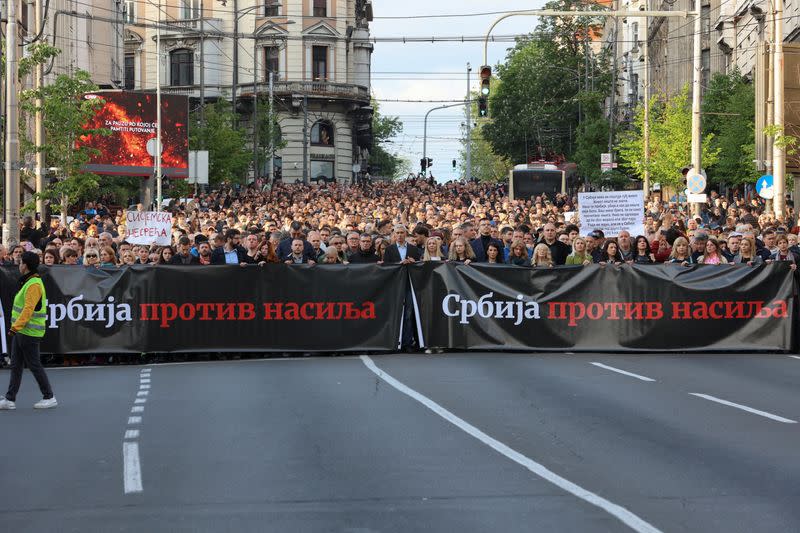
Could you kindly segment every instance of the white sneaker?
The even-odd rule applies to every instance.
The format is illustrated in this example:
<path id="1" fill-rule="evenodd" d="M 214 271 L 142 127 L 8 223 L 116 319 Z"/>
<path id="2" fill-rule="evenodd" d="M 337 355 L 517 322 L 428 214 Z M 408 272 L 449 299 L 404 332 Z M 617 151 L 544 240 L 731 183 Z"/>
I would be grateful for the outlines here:
<path id="1" fill-rule="evenodd" d="M 7 400 L 4 396 L 0 400 L 0 410 L 15 410 L 16 408 L 15 402 Z"/>
<path id="2" fill-rule="evenodd" d="M 55 397 L 48 399 L 43 399 L 33 405 L 34 409 L 48 409 L 57 407 L 58 403 Z"/>

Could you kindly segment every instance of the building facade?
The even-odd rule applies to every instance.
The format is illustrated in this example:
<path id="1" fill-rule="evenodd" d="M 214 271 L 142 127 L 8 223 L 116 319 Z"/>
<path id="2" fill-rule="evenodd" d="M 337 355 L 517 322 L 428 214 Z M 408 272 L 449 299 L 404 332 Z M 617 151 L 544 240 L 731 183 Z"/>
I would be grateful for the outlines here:
<path id="1" fill-rule="evenodd" d="M 275 153 L 275 167 L 285 181 L 352 180 L 355 171 L 365 170 L 371 142 L 370 76 L 372 45 L 369 41 L 369 23 L 372 19 L 371 0 L 184 0 L 159 3 L 146 0 L 126 0 L 125 20 L 124 87 L 133 90 L 155 90 L 158 68 L 163 92 L 188 95 L 192 107 L 222 98 L 235 102 L 240 123 L 252 134 L 256 116 L 262 121 L 268 109 L 263 104 L 269 93 L 270 73 L 273 80 L 273 116 L 277 120 L 285 146 Z M 255 168 L 251 169 L 250 177 L 267 177 L 269 170 L 261 163 L 256 176 Z M 156 49 L 156 28 L 160 30 L 161 50 Z"/>

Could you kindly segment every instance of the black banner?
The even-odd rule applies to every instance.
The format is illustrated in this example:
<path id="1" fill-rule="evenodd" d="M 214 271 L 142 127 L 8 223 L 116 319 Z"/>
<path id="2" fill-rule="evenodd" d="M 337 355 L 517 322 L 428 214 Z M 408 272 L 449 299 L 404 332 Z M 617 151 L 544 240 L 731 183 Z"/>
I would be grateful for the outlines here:
<path id="1" fill-rule="evenodd" d="M 40 269 L 48 292 L 48 319 L 43 351 L 53 353 L 87 353 L 295 351 L 324 352 L 396 350 L 399 344 L 404 300 L 414 305 L 418 319 L 414 325 L 422 346 L 468 350 L 621 351 L 789 351 L 794 348 L 795 284 L 793 273 L 784 262 L 757 267 L 721 266 L 639 265 L 538 268 L 432 263 L 407 266 L 348 265 L 294 265 L 185 267 L 181 266 L 140 266 L 103 270 L 61 266 Z M 7 318 L 20 274 L 15 267 L 0 269 L 0 293 Z M 413 285 L 412 298 L 407 299 L 409 279 Z"/>
<path id="2" fill-rule="evenodd" d="M 643 265 L 531 268 L 488 265 L 457 265 L 448 263 L 419 265 L 409 269 L 421 323 L 420 330 L 425 346 L 479 350 L 660 351 L 790 351 L 794 346 L 793 326 L 795 298 L 794 276 L 786 262 L 755 267 L 741 266 L 717 266 Z"/>
<path id="3" fill-rule="evenodd" d="M 403 301 L 407 288 L 407 274 L 402 266 L 351 265 L 345 268 L 335 265 L 281 265 L 188 267 L 176 266 L 134 266 L 121 269 L 98 270 L 71 266 L 58 266 L 40 269 L 48 296 L 47 331 L 42 348 L 43 352 L 62 353 L 303 351 L 315 352 L 396 350 L 398 345 Z M 8 318 L 19 275 L 18 269 L 6 268 L 2 270 L 2 296 Z"/>

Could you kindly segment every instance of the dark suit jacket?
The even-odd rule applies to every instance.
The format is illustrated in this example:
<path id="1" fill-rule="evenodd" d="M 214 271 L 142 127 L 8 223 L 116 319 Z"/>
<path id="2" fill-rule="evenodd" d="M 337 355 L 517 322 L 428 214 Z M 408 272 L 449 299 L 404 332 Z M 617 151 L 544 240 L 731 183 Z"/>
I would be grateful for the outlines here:
<path id="1" fill-rule="evenodd" d="M 288 238 L 281 241 L 277 247 L 276 254 L 284 262 L 288 256 L 292 254 L 291 245 L 293 240 L 292 238 Z M 305 258 L 316 262 L 318 258 L 316 253 L 311 243 L 304 239 L 304 256 Z"/>
<path id="2" fill-rule="evenodd" d="M 169 264 L 176 265 L 182 265 L 186 264 L 193 265 L 200 265 L 199 257 L 195 256 L 190 253 L 188 263 L 184 263 L 180 254 L 174 254 Z M 224 261 L 224 254 L 223 256 L 223 263 Z"/>
<path id="3" fill-rule="evenodd" d="M 219 247 L 212 250 L 211 261 L 212 265 L 222 264 L 226 264 L 225 259 L 225 254 L 224 247 Z M 253 263 L 253 259 L 248 256 L 246 250 L 240 246 L 235 249 L 237 253 L 238 259 L 238 264 L 245 263 Z"/>
<path id="4" fill-rule="evenodd" d="M 475 254 L 474 262 L 486 262 L 487 260 L 486 252 L 483 245 L 483 242 L 480 236 L 469 242 Z M 504 244 L 500 241 L 493 238 L 490 242 L 495 244 L 498 248 L 501 254 L 503 254 Z"/>
<path id="5" fill-rule="evenodd" d="M 398 248 L 396 244 L 392 244 L 386 248 L 383 259 L 385 263 L 400 263 L 402 260 Z M 421 260 L 422 254 L 421 250 L 417 247 L 407 242 L 407 257 L 410 257 L 417 261 Z"/>

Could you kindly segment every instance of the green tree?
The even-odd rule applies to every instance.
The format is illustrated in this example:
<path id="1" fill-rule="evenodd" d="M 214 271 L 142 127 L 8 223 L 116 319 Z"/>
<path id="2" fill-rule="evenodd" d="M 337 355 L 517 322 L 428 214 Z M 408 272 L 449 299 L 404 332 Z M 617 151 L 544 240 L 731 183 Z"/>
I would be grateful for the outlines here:
<path id="1" fill-rule="evenodd" d="M 58 168 L 58 181 L 49 185 L 41 196 L 49 201 L 57 198 L 66 201 L 80 201 L 96 197 L 101 188 L 101 177 L 82 169 L 95 153 L 95 149 L 82 145 L 78 141 L 82 135 L 109 135 L 108 129 L 86 129 L 85 125 L 103 103 L 100 99 L 87 100 L 81 97 L 86 93 L 95 91 L 99 88 L 92 82 L 88 72 L 79 69 L 72 75 L 58 75 L 53 82 L 36 90 L 24 90 L 20 96 L 23 123 L 30 122 L 34 113 L 41 110 L 45 135 L 45 144 L 37 148 L 30 138 L 23 138 L 22 148 L 25 153 L 43 152 L 48 166 Z M 30 55 L 40 61 L 45 61 L 53 51 L 43 50 L 34 44 Z M 20 131 L 31 131 L 26 127 Z"/>
<path id="2" fill-rule="evenodd" d="M 204 149 L 209 151 L 209 180 L 211 184 L 218 184 L 222 182 L 237 183 L 245 183 L 247 171 L 252 160 L 252 151 L 247 146 L 247 137 L 243 128 L 235 126 L 234 117 L 230 103 L 223 99 L 219 99 L 216 103 L 205 106 L 204 115 L 205 121 L 201 123 L 198 111 L 194 111 L 190 116 L 189 144 L 190 150 L 197 150 Z"/>
<path id="3" fill-rule="evenodd" d="M 594 17 L 543 17 L 532 34 L 518 41 L 515 47 L 510 50 L 505 62 L 497 66 L 495 70 L 501 83 L 493 82 L 489 103 L 489 120 L 484 127 L 484 135 L 497 153 L 513 162 L 523 162 L 527 156 L 572 155 L 582 102 L 586 92 L 594 91 L 606 95 L 610 87 L 607 63 L 604 57 L 595 57 L 585 41 L 595 25 L 602 24 L 601 19 Z M 577 0 L 560 0 L 546 4 L 546 8 L 559 10 L 586 9 L 585 3 Z"/>
<path id="4" fill-rule="evenodd" d="M 410 170 L 410 162 L 401 157 L 389 152 L 386 145 L 391 143 L 390 139 L 403 131 L 403 124 L 397 116 L 385 116 L 380 113 L 377 101 L 373 100 L 372 105 L 374 110 L 372 122 L 373 147 L 370 153 L 369 162 L 370 167 L 377 170 L 374 174 L 389 177 L 393 179 L 405 176 Z"/>
<path id="5" fill-rule="evenodd" d="M 691 163 L 691 124 L 692 120 L 691 107 L 688 96 L 688 85 L 681 92 L 671 97 L 653 97 L 650 102 L 650 161 L 649 168 L 652 181 L 671 186 L 682 190 L 684 185 L 680 169 Z M 632 128 L 621 134 L 618 149 L 624 167 L 633 174 L 641 178 L 645 169 L 644 146 L 643 142 L 644 108 L 641 104 L 637 110 Z M 702 139 L 701 153 L 704 167 L 708 168 L 716 163 L 719 157 L 719 149 L 713 147 L 714 135 L 710 133 Z"/>
<path id="6" fill-rule="evenodd" d="M 710 182 L 732 185 L 751 183 L 759 174 L 753 163 L 755 156 L 754 130 L 755 118 L 755 102 L 754 87 L 737 71 L 730 74 L 717 74 L 713 76 L 704 94 L 703 109 L 703 136 L 713 135 L 712 148 L 719 151 L 719 158 L 715 164 L 706 166 Z"/>

